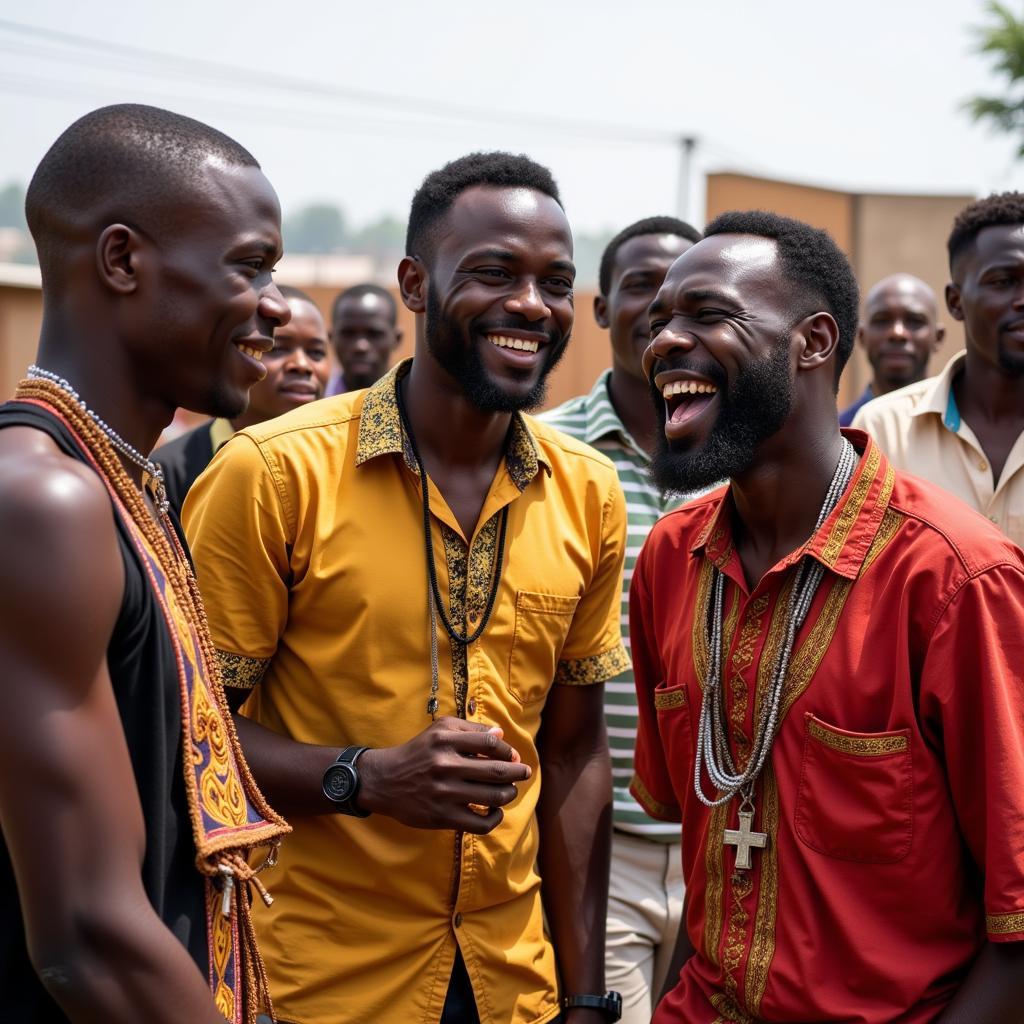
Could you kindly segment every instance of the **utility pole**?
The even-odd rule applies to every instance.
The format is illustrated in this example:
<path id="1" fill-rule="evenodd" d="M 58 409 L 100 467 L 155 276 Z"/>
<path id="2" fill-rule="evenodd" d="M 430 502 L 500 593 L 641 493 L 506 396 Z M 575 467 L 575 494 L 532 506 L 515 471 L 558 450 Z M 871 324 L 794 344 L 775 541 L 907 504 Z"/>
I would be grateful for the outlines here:
<path id="1" fill-rule="evenodd" d="M 680 147 L 679 154 L 679 165 L 677 206 L 678 216 L 687 222 L 691 222 L 690 207 L 690 200 L 693 156 L 697 143 L 697 138 L 693 136 L 681 136 L 678 141 Z"/>

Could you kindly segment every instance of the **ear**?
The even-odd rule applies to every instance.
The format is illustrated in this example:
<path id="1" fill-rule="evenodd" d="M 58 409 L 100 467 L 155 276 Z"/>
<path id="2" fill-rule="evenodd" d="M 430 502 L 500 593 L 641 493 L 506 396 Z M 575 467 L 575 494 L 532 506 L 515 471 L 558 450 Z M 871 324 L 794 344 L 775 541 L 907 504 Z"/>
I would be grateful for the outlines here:
<path id="1" fill-rule="evenodd" d="M 603 295 L 597 294 L 594 298 L 594 316 L 597 323 L 601 328 L 606 329 L 609 327 L 609 323 L 607 307 L 607 301 Z"/>
<path id="2" fill-rule="evenodd" d="M 863 347 L 865 343 L 864 340 L 864 328 L 863 324 L 859 323 L 857 328 L 856 337 L 856 343 Z"/>
<path id="3" fill-rule="evenodd" d="M 104 229 L 99 238 L 96 249 L 97 268 L 101 281 L 111 290 L 123 295 L 132 294 L 138 288 L 139 251 L 144 243 L 137 232 L 123 224 L 113 224 Z"/>
<path id="4" fill-rule="evenodd" d="M 959 286 L 954 282 L 949 282 L 945 288 L 945 298 L 948 311 L 955 320 L 963 322 L 964 318 L 961 302 L 961 295 Z"/>
<path id="5" fill-rule="evenodd" d="M 416 257 L 404 257 L 399 264 L 398 273 L 398 283 L 403 303 L 411 311 L 415 313 L 421 313 L 425 311 L 427 282 L 428 277 L 426 269 Z"/>
<path id="6" fill-rule="evenodd" d="M 932 347 L 932 351 L 936 351 L 940 346 L 945 338 L 946 330 L 944 326 L 940 324 L 936 325 L 935 337 L 935 341 Z"/>
<path id="7" fill-rule="evenodd" d="M 404 334 L 403 330 L 399 328 L 395 328 L 393 335 L 394 338 L 392 348 L 397 349 L 401 344 Z"/>
<path id="8" fill-rule="evenodd" d="M 818 312 L 804 319 L 794 330 L 794 334 L 802 343 L 799 350 L 797 365 L 798 371 L 816 370 L 828 362 L 836 354 L 839 338 L 839 328 L 834 318 L 828 312 Z"/>

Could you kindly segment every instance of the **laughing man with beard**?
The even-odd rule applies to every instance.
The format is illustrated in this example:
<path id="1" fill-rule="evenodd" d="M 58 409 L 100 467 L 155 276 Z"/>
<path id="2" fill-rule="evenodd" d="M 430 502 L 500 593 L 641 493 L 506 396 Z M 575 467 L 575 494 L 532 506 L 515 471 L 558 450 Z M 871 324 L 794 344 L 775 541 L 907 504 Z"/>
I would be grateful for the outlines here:
<path id="1" fill-rule="evenodd" d="M 713 1024 L 736 1021 L 886 1024 L 1000 1024 L 1019 1019 L 1024 985 L 1024 575 L 1021 553 L 997 529 L 933 484 L 896 471 L 866 433 L 838 428 L 835 390 L 857 326 L 857 288 L 849 263 L 826 233 L 770 213 L 730 213 L 713 220 L 702 239 L 675 261 L 650 311 L 652 341 L 644 360 L 664 434 L 652 467 L 661 486 L 683 492 L 728 477 L 728 485 L 665 516 L 655 525 L 637 561 L 631 587 L 630 634 L 640 709 L 633 794 L 653 817 L 681 823 L 687 906 L 672 986 L 655 1011 L 654 1024 Z"/>
<path id="2" fill-rule="evenodd" d="M 194 487 L 183 510 L 228 687 L 247 705 L 238 730 L 255 775 L 295 825 L 286 870 L 270 873 L 275 900 L 261 933 L 280 1017 L 298 1024 L 413 1021 L 452 1024 L 599 1024 L 618 1018 L 617 998 L 604 990 L 604 942 L 612 802 L 601 684 L 629 665 L 620 637 L 619 592 L 625 545 L 625 506 L 614 468 L 604 456 L 523 414 L 543 399 L 546 379 L 568 343 L 573 320 L 573 238 L 549 171 L 522 156 L 471 154 L 429 175 L 414 197 L 398 279 L 403 301 L 417 316 L 416 352 L 367 390 L 339 396 L 234 435 Z"/>

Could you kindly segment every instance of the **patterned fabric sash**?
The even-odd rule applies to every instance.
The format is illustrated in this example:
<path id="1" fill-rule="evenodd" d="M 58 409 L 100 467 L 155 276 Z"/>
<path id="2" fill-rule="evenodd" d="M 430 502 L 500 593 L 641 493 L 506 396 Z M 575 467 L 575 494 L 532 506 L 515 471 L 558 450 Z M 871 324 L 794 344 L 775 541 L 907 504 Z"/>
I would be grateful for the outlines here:
<path id="1" fill-rule="evenodd" d="M 206 622 L 201 607 L 184 607 L 153 544 L 142 532 L 78 431 L 58 409 L 38 399 L 18 396 L 18 400 L 39 406 L 62 423 L 107 488 L 110 498 L 138 553 L 167 626 L 175 655 L 181 701 L 184 780 L 196 850 L 196 867 L 204 877 L 210 985 L 217 1008 L 231 1024 L 253 1023 L 261 1004 L 272 1013 L 265 973 L 255 943 L 250 915 L 249 882 L 253 882 L 268 905 L 271 899 L 254 874 L 273 863 L 280 838 L 291 829 L 265 802 L 244 764 L 216 665 L 205 656 L 198 627 Z M 179 564 L 172 568 L 190 576 L 192 569 L 173 529 L 168 537 Z M 248 863 L 247 854 L 261 846 L 270 846 L 270 853 L 256 869 Z"/>

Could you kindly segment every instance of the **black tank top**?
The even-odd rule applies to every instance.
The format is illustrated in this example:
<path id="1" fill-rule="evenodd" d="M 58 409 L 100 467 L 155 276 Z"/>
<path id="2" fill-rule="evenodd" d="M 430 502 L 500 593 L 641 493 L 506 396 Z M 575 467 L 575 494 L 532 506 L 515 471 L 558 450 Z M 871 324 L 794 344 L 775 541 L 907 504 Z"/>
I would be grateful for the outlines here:
<path id="1" fill-rule="evenodd" d="M 108 667 L 133 767 L 145 824 L 146 850 L 141 873 L 145 891 L 156 913 L 191 954 L 205 978 L 209 971 L 202 879 L 194 864 L 195 850 L 183 779 L 180 698 L 176 661 L 167 628 L 127 530 L 115 513 L 125 581 L 123 601 L 108 649 Z M 18 895 L 8 851 L 0 833 L 0 1021 L 21 1024 L 64 1024 L 67 1019 L 39 982 L 28 958 Z M 0 427 L 28 426 L 48 434 L 64 453 L 81 462 L 86 461 L 62 424 L 35 405 L 11 402 L 0 406 Z"/>

